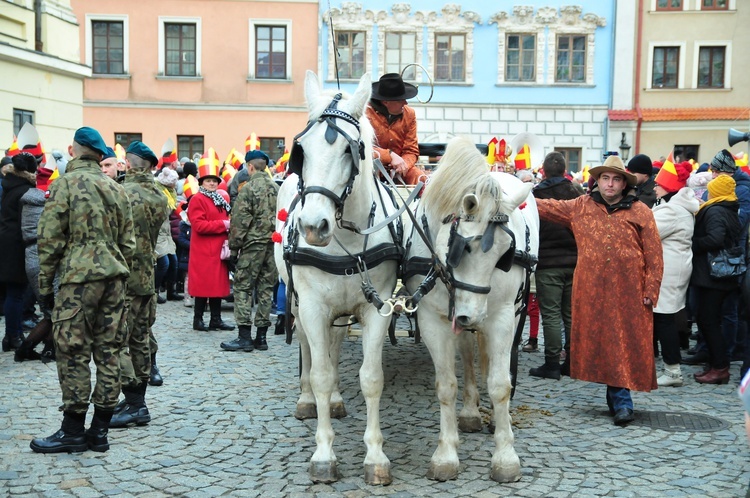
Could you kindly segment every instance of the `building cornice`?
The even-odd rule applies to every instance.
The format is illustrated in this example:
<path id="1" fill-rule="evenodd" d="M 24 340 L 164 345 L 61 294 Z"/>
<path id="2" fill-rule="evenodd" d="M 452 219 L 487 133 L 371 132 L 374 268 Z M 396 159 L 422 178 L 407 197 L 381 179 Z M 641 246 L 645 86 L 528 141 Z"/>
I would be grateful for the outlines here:
<path id="1" fill-rule="evenodd" d="M 253 104 L 201 103 L 157 102 L 148 102 L 88 100 L 83 100 L 84 107 L 99 108 L 142 109 L 147 109 L 199 111 L 224 111 L 247 112 L 273 112 L 308 113 L 307 107 L 303 105 L 298 106 L 286 105 Z"/>
<path id="2" fill-rule="evenodd" d="M 0 42 L 0 60 L 6 60 L 21 65 L 63 75 L 82 79 L 91 76 L 92 72 L 90 67 L 80 64 L 67 61 L 51 55 L 10 45 L 6 43 Z"/>

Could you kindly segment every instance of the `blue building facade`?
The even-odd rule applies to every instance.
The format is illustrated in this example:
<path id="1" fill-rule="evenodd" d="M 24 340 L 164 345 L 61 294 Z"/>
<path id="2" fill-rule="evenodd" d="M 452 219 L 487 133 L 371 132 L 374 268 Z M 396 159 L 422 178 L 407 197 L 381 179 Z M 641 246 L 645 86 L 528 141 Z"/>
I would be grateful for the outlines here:
<path id="1" fill-rule="evenodd" d="M 387 72 L 404 72 L 404 78 L 420 86 L 419 97 L 410 102 L 417 112 L 420 142 L 443 142 L 456 135 L 468 135 L 478 143 L 487 143 L 494 137 L 510 140 L 521 132 L 536 135 L 533 163 L 539 165 L 545 153 L 558 149 L 565 154 L 572 171 L 599 162 L 606 145 L 607 114 L 612 98 L 616 0 L 581 0 L 572 5 L 568 2 L 528 0 L 519 6 L 513 2 L 468 0 L 458 4 L 421 0 L 390 4 L 368 0 L 357 2 L 333 2 L 320 2 L 321 28 L 319 34 L 320 57 L 318 71 L 327 87 L 341 86 L 343 90 L 352 92 L 363 72 L 370 72 L 374 81 Z M 339 56 L 334 60 L 331 25 Z"/>

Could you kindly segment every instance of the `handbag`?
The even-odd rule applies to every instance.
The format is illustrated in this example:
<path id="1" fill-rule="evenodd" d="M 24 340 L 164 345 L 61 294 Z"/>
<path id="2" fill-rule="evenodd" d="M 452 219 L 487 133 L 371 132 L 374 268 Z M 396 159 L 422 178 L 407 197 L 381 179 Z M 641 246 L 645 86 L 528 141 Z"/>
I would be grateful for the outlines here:
<path id="1" fill-rule="evenodd" d="M 228 240 L 225 240 L 222 245 L 220 255 L 220 259 L 222 260 L 226 260 L 230 259 L 231 253 L 229 246 Z"/>
<path id="2" fill-rule="evenodd" d="M 709 275 L 712 279 L 721 280 L 736 278 L 744 275 L 747 270 L 745 259 L 744 250 L 740 245 L 736 247 L 723 249 L 716 252 L 709 252 L 708 256 L 710 271 Z"/>

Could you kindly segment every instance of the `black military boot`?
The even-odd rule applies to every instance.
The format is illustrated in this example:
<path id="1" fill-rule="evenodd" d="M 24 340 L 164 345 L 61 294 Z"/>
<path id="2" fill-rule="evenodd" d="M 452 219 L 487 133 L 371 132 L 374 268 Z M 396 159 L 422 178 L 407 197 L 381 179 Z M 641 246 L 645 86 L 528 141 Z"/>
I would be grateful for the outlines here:
<path id="1" fill-rule="evenodd" d="M 274 330 L 274 335 L 284 335 L 285 333 L 285 316 L 287 315 L 278 315 Z"/>
<path id="2" fill-rule="evenodd" d="M 252 337 L 252 330 L 250 326 L 239 325 L 239 334 L 237 338 L 228 342 L 223 342 L 219 345 L 223 350 L 230 351 L 241 351 L 250 352 L 254 350 L 254 345 Z"/>
<path id="3" fill-rule="evenodd" d="M 151 367 L 150 376 L 148 384 L 152 386 L 161 386 L 163 383 L 163 378 L 160 373 L 159 369 L 156 362 L 156 352 L 151 355 Z"/>
<path id="4" fill-rule="evenodd" d="M 545 362 L 542 366 L 535 368 L 531 368 L 529 372 L 531 376 L 550 379 L 560 380 L 561 376 L 559 359 L 559 355 L 555 357 L 546 357 Z"/>
<path id="5" fill-rule="evenodd" d="M 167 296 L 167 301 L 174 301 L 181 300 L 185 297 L 178 292 L 177 282 L 167 282 L 166 286 Z"/>
<path id="6" fill-rule="evenodd" d="M 255 349 L 262 351 L 268 350 L 268 346 L 266 340 L 266 334 L 269 327 L 257 327 L 256 337 L 254 341 L 254 345 Z"/>
<path id="7" fill-rule="evenodd" d="M 63 421 L 60 430 L 48 437 L 44 438 L 33 439 L 30 444 L 30 448 L 37 453 L 43 453 L 82 452 L 88 449 L 84 425 L 85 421 L 85 413 L 75 413 L 65 411 Z"/>
<path id="8" fill-rule="evenodd" d="M 95 406 L 94 414 L 90 428 L 86 432 L 85 437 L 90 450 L 98 452 L 106 452 L 110 446 L 108 440 L 108 430 L 113 414 L 113 410 L 105 410 Z"/>
<path id="9" fill-rule="evenodd" d="M 203 316 L 207 302 L 207 298 L 200 297 L 196 297 L 194 304 L 194 311 L 193 330 L 202 331 L 209 331 L 205 324 L 203 320 Z"/>
<path id="10" fill-rule="evenodd" d="M 208 326 L 208 330 L 223 330 L 227 331 L 230 330 L 234 330 L 234 326 L 222 320 L 220 313 L 215 313 L 212 309 L 211 318 Z"/>
<path id="11" fill-rule="evenodd" d="M 148 383 L 145 381 L 136 387 L 128 386 L 123 387 L 122 391 L 125 396 L 126 405 L 122 410 L 118 411 L 117 409 L 110 422 L 109 428 L 124 428 L 134 424 L 139 426 L 148 424 L 151 420 L 150 414 L 145 402 L 145 394 Z"/>

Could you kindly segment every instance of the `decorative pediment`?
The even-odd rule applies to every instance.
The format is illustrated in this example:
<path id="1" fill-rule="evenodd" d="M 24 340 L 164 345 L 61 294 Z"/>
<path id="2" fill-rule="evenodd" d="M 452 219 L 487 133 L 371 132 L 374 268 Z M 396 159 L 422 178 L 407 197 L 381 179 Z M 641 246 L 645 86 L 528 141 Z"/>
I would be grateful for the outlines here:
<path id="1" fill-rule="evenodd" d="M 598 27 L 606 26 L 605 18 L 589 13 L 582 15 L 582 6 L 561 6 L 559 10 L 554 7 L 541 7 L 536 10 L 536 15 L 534 15 L 534 8 L 530 6 L 514 6 L 512 15 L 502 11 L 489 16 L 489 24 L 496 23 L 499 29 L 518 31 L 527 30 L 537 30 L 549 26 L 556 26 L 560 28 L 565 28 L 566 32 L 570 28 L 579 30 L 583 32 L 592 32 Z"/>
<path id="2" fill-rule="evenodd" d="M 355 2 L 343 2 L 340 8 L 333 8 L 323 14 L 322 21 L 328 25 L 331 21 L 335 30 L 339 31 L 360 31 L 365 33 L 366 45 L 366 53 L 370 55 L 373 51 L 373 42 L 372 37 L 373 26 L 378 16 L 377 12 L 370 10 L 363 10 L 362 5 Z M 331 44 L 327 43 L 328 56 L 327 79 L 332 80 L 336 79 L 335 64 L 335 55 Z"/>

